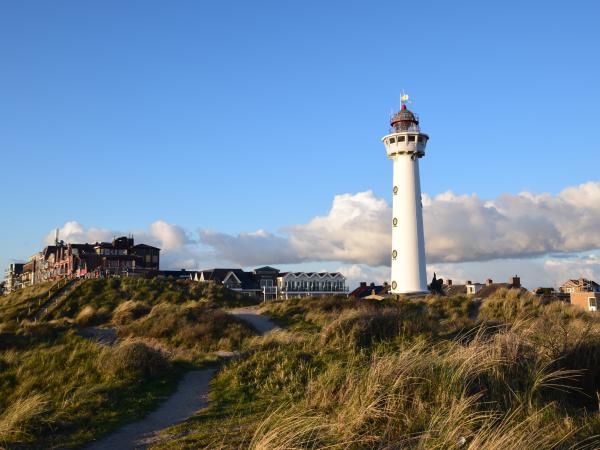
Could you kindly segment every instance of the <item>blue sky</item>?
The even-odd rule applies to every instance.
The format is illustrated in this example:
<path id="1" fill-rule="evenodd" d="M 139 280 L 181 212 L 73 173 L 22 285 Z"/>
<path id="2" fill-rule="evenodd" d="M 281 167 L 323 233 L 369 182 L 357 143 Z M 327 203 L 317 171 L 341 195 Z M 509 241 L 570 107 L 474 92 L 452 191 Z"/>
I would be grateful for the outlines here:
<path id="1" fill-rule="evenodd" d="M 388 198 L 392 169 L 379 138 L 386 132 L 390 109 L 397 108 L 399 91 L 406 89 L 431 139 L 421 167 L 423 191 L 432 196 L 448 191 L 493 199 L 505 193 L 531 192 L 557 194 L 567 187 L 598 180 L 597 108 L 600 103 L 599 3 L 591 1 L 488 2 L 406 1 L 201 2 L 115 1 L 23 1 L 0 4 L 0 133 L 2 208 L 0 227 L 0 266 L 38 250 L 47 231 L 71 221 L 112 230 L 145 230 L 158 219 L 176 225 L 192 234 L 208 229 L 231 235 L 263 229 L 273 233 L 327 214 L 336 195 L 372 190 L 376 198 Z"/>

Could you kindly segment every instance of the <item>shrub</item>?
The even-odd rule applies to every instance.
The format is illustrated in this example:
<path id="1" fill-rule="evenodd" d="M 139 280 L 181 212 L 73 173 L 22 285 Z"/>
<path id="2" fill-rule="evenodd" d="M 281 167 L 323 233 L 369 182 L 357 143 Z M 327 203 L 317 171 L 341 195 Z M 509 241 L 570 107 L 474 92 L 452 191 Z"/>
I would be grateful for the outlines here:
<path id="1" fill-rule="evenodd" d="M 119 325 L 124 325 L 136 320 L 145 315 L 149 312 L 151 308 L 146 304 L 139 301 L 128 300 L 120 304 L 114 311 L 112 316 L 112 320 L 114 324 Z"/>
<path id="2" fill-rule="evenodd" d="M 75 319 L 76 323 L 82 326 L 91 326 L 99 322 L 100 317 L 98 315 L 96 309 L 92 306 L 88 305 L 83 308 L 78 314 Z"/>
<path id="3" fill-rule="evenodd" d="M 245 339 L 254 335 L 253 330 L 244 322 L 218 309 L 213 309 L 206 302 L 189 302 L 181 305 L 166 303 L 156 304 L 149 313 L 141 318 L 124 326 L 120 330 L 120 335 L 155 338 L 163 340 L 173 346 L 187 348 L 195 348 L 201 352 L 216 350 L 232 350 L 239 349 Z"/>
<path id="4" fill-rule="evenodd" d="M 431 333 L 435 328 L 427 316 L 425 305 L 406 302 L 395 307 L 377 308 L 370 308 L 366 307 L 342 312 L 338 318 L 324 328 L 321 335 L 321 344 L 326 345 L 330 344 L 347 345 L 354 347 L 368 347 L 374 343 L 399 337 L 410 337 L 425 333 Z"/>
<path id="5" fill-rule="evenodd" d="M 105 356 L 102 360 L 102 366 L 104 370 L 112 376 L 121 377 L 148 378 L 154 378 L 165 372 L 169 367 L 169 363 L 165 357 L 158 351 L 140 342 L 124 341 L 116 347 L 108 350 Z"/>

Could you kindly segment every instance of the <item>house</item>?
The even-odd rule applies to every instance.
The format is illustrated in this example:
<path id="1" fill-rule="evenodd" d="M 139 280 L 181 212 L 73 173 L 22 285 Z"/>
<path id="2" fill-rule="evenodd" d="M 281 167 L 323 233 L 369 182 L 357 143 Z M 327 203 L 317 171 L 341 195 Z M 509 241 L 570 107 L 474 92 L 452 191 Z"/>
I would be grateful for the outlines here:
<path id="1" fill-rule="evenodd" d="M 216 268 L 198 272 L 192 279 L 199 282 L 212 282 L 224 285 L 224 286 L 233 291 L 238 292 L 244 295 L 251 296 L 259 295 L 262 291 L 259 284 L 251 272 L 246 272 L 238 268 Z"/>
<path id="2" fill-rule="evenodd" d="M 390 291 L 390 287 L 388 283 L 384 283 L 383 285 L 376 285 L 373 282 L 369 284 L 366 282 L 361 282 L 356 289 L 349 293 L 349 297 L 354 298 L 361 299 L 365 299 L 379 297 L 383 298 L 388 295 Z"/>
<path id="3" fill-rule="evenodd" d="M 568 294 L 570 303 L 575 306 L 586 311 L 593 312 L 598 311 L 598 307 L 600 303 L 600 285 L 594 281 L 583 278 L 577 279 L 569 279 L 560 286 L 559 290 L 561 293 Z"/>
<path id="4" fill-rule="evenodd" d="M 583 291 L 579 292 L 570 292 L 570 303 L 575 306 L 586 311 L 591 312 L 597 312 L 600 304 L 600 292 L 587 291 Z"/>
<path id="5" fill-rule="evenodd" d="M 66 243 L 57 239 L 53 245 L 46 246 L 43 250 L 32 255 L 25 264 L 11 264 L 5 274 L 7 289 L 8 293 L 18 287 L 34 285 L 41 282 L 55 280 L 63 278 L 95 278 L 113 275 L 123 275 L 132 276 L 151 273 L 155 275 L 159 268 L 160 260 L 160 249 L 146 244 L 135 244 L 133 237 L 122 237 L 116 238 L 111 242 L 97 242 L 93 244 L 86 243 L 82 244 Z"/>
<path id="6" fill-rule="evenodd" d="M 442 287 L 446 296 L 472 296 L 481 299 L 489 298 L 500 289 L 518 289 L 524 292 L 527 291 L 521 285 L 520 277 L 514 276 L 515 277 L 510 277 L 507 283 L 495 283 L 490 277 L 483 283 L 472 282 L 471 280 L 467 281 L 465 285 L 455 285 L 451 279 L 446 279 Z"/>
<path id="7" fill-rule="evenodd" d="M 346 293 L 345 279 L 340 273 L 319 272 L 281 272 L 277 269 L 269 266 L 263 266 L 250 272 L 233 268 L 218 268 L 199 271 L 191 278 L 196 282 L 214 282 L 222 284 L 231 290 L 250 296 L 258 296 L 266 300 L 278 298 L 331 295 L 341 293 Z"/>
<path id="8" fill-rule="evenodd" d="M 348 290 L 345 284 L 345 277 L 338 272 L 288 272 L 284 273 L 280 273 L 277 279 L 278 296 L 287 299 L 289 298 L 311 296 L 321 296 L 341 294 L 347 294 Z"/>
<path id="9" fill-rule="evenodd" d="M 21 277 L 23 273 L 24 263 L 11 263 L 8 267 L 5 272 L 4 291 L 7 294 L 21 287 Z"/>
<path id="10" fill-rule="evenodd" d="M 159 277 L 172 278 L 189 280 L 192 279 L 196 272 L 192 271 L 189 271 L 185 269 L 179 270 L 162 270 L 155 273 Z"/>
<path id="11" fill-rule="evenodd" d="M 565 282 L 560 286 L 559 291 L 563 293 L 567 293 L 570 294 L 576 292 L 600 292 L 600 285 L 594 281 L 583 278 L 577 279 L 570 279 Z"/>

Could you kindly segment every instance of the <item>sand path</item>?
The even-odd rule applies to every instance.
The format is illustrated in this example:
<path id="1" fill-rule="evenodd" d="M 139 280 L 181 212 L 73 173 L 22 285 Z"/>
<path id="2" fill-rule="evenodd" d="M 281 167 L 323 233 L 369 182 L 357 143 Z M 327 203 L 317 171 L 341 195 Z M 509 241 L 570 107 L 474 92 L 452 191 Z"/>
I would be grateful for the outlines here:
<path id="1" fill-rule="evenodd" d="M 163 429 L 185 420 L 199 410 L 207 406 L 207 401 L 210 385 L 210 381 L 216 372 L 216 367 L 188 372 L 179 384 L 176 392 L 156 410 L 141 420 L 124 426 L 111 434 L 87 446 L 86 450 L 121 450 L 144 449 L 156 441 L 158 432 Z M 264 334 L 278 327 L 266 317 L 260 315 L 256 308 L 236 308 L 227 312 L 248 322 L 256 329 L 259 334 Z"/>

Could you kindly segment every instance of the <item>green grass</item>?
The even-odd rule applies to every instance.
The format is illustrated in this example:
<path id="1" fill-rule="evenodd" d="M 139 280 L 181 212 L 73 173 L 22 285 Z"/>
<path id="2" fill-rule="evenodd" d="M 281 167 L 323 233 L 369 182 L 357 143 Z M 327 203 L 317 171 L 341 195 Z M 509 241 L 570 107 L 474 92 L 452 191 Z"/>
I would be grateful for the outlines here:
<path id="1" fill-rule="evenodd" d="M 220 287 L 173 280 L 124 279 L 85 282 L 54 312 L 53 320 L 35 324 L 13 320 L 14 316 L 46 291 L 25 292 L 14 298 L 15 305 L 0 304 L 0 310 L 5 312 L 0 344 L 0 445 L 21 448 L 76 447 L 146 413 L 174 389 L 179 378 L 190 364 L 200 364 L 216 349 L 241 351 L 240 355 L 223 365 L 212 382 L 209 407 L 184 422 L 163 431 L 154 448 L 269 449 L 311 448 L 362 449 L 397 448 L 420 449 L 589 449 L 600 447 L 600 317 L 560 303 L 547 304 L 516 291 L 502 291 L 478 308 L 468 299 L 431 296 L 414 300 L 359 301 L 339 297 L 268 302 L 261 309 L 286 329 L 255 338 L 249 326 L 222 312 L 220 305 L 236 305 L 244 300 Z M 115 348 L 106 348 L 78 336 L 80 326 L 115 326 L 124 342 Z"/>
<path id="2" fill-rule="evenodd" d="M 0 441 L 9 446 L 26 443 L 31 448 L 71 447 L 101 435 L 119 424 L 139 417 L 154 408 L 158 402 L 173 391 L 183 371 L 181 366 L 162 365 L 159 372 L 148 374 L 127 366 L 116 373 L 110 357 L 112 350 L 101 347 L 80 337 L 72 330 L 54 329 L 54 337 L 49 336 L 49 325 L 40 325 L 18 330 L 16 338 L 22 338 L 22 343 L 0 353 Z M 30 403 L 36 404 L 38 408 L 31 408 Z"/>
<path id="3" fill-rule="evenodd" d="M 0 325 L 13 321 L 22 320 L 27 317 L 48 299 L 49 295 L 58 290 L 62 286 L 63 282 L 46 282 L 35 286 L 17 290 L 7 295 L 0 295 Z"/>
<path id="4" fill-rule="evenodd" d="M 62 303 L 60 307 L 52 311 L 49 319 L 64 318 L 75 318 L 86 307 L 91 307 L 100 314 L 104 314 L 107 321 L 110 317 L 113 311 L 121 304 L 127 301 L 133 301 L 150 306 L 161 303 L 178 304 L 193 301 L 205 301 L 216 307 L 229 307 L 255 304 L 255 300 L 230 291 L 222 286 L 211 283 L 199 283 L 188 280 L 181 280 L 169 278 L 113 278 L 109 279 L 88 280 L 76 288 L 66 301 Z"/>
<path id="5" fill-rule="evenodd" d="M 34 308 L 56 289 L 54 283 L 27 288 L 0 299 L 0 448 L 74 448 L 104 435 L 125 423 L 138 419 L 154 409 L 175 390 L 179 379 L 187 370 L 217 359 L 211 352 L 218 350 L 240 350 L 255 333 L 246 323 L 224 313 L 221 307 L 246 304 L 248 300 L 220 286 L 165 279 L 110 279 L 84 281 L 43 320 L 36 323 L 27 320 L 15 321 L 17 316 Z M 80 336 L 80 328 L 90 326 L 116 327 L 121 343 L 113 347 L 106 347 Z"/>

